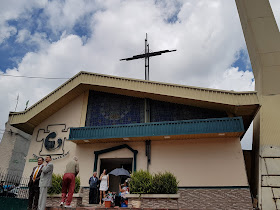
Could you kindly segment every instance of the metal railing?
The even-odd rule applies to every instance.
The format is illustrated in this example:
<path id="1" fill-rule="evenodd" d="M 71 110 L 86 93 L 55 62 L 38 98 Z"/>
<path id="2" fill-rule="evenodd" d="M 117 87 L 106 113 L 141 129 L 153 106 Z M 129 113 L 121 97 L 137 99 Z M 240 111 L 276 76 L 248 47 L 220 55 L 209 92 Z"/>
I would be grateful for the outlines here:
<path id="1" fill-rule="evenodd" d="M 0 196 L 3 197 L 10 197 L 26 199 L 28 198 L 28 186 L 29 178 L 21 176 L 14 172 L 7 172 L 7 171 L 0 168 Z"/>
<path id="2" fill-rule="evenodd" d="M 70 128 L 69 140 L 99 139 L 116 138 L 132 137 L 155 136 L 177 135 L 200 134 L 215 133 L 238 132 L 244 132 L 243 121 L 241 117 L 233 117 L 231 118 L 219 118 L 205 119 L 189 120 L 173 121 L 155 122 L 147 123 L 125 124 L 104 126 L 82 127 Z"/>

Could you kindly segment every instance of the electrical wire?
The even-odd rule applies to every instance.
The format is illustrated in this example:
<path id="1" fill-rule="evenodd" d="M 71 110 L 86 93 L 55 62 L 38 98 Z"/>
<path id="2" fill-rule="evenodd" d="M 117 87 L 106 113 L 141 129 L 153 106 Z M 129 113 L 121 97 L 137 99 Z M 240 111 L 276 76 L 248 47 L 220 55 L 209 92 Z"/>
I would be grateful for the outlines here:
<path id="1" fill-rule="evenodd" d="M 65 78 L 51 77 L 44 77 L 30 76 L 16 75 L 1 74 L 0 75 L 0 76 L 13 77 L 25 78 L 34 79 L 66 79 L 64 80 L 69 79 L 71 78 Z"/>

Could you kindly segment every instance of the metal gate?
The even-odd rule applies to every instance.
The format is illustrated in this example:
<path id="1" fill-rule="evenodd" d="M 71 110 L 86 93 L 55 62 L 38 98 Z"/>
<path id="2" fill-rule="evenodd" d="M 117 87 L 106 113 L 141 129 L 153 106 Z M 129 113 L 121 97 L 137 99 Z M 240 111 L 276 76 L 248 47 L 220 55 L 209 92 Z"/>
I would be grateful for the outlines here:
<path id="1" fill-rule="evenodd" d="M 25 178 L 16 174 L 11 173 L 7 173 L 4 171 L 0 169 L 0 210 L 26 210 L 28 206 L 28 184 L 29 178 Z"/>

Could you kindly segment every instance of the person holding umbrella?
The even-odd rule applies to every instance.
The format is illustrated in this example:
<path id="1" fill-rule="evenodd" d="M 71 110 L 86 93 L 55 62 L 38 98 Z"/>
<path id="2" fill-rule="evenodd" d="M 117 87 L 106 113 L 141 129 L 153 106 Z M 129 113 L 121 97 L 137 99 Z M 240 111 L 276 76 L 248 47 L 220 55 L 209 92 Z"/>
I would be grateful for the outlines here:
<path id="1" fill-rule="evenodd" d="M 129 189 L 127 181 L 125 181 L 122 186 L 122 188 L 120 184 L 119 186 L 119 190 L 121 194 L 121 197 L 125 198 L 125 194 L 128 194 L 129 193 Z"/>
<path id="2" fill-rule="evenodd" d="M 129 183 L 125 182 L 124 186 L 122 189 L 120 184 L 119 187 L 120 196 L 115 196 L 115 205 L 117 206 L 121 206 L 122 201 L 125 194 L 128 193 L 129 193 L 129 189 L 127 185 Z M 123 168 L 117 168 L 113 170 L 109 173 L 110 175 L 119 176 L 120 178 L 129 177 L 130 177 L 130 175 L 128 171 Z"/>

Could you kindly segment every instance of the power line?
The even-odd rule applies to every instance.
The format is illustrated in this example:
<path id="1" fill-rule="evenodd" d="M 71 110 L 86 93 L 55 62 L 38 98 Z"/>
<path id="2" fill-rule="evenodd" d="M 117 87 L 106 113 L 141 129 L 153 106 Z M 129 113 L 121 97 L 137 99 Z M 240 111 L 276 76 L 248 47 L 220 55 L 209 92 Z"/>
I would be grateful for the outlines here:
<path id="1" fill-rule="evenodd" d="M 13 77 L 25 78 L 34 79 L 71 79 L 69 78 L 65 78 L 51 77 L 44 77 L 30 76 L 16 75 L 1 74 L 0 75 L 0 76 Z"/>

